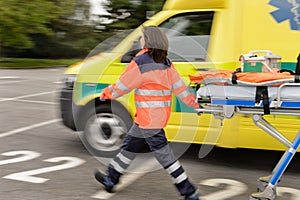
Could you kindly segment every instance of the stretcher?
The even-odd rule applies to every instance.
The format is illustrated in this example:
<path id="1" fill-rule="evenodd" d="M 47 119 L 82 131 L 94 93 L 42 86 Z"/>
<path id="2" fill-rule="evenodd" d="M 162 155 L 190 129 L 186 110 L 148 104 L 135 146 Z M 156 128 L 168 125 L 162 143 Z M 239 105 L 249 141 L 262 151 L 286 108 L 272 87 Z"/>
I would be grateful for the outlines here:
<path id="1" fill-rule="evenodd" d="M 197 99 L 200 107 L 195 110 L 197 114 L 208 113 L 213 114 L 217 119 L 232 118 L 236 114 L 252 115 L 253 123 L 287 147 L 287 149 L 269 176 L 262 177 L 258 178 L 257 183 L 258 192 L 251 194 L 249 198 L 251 200 L 255 199 L 274 200 L 276 197 L 276 187 L 282 175 L 298 149 L 300 144 L 300 130 L 294 140 L 290 141 L 265 119 L 263 115 L 283 115 L 300 116 L 300 83 L 298 75 L 292 75 L 288 73 L 275 73 L 271 74 L 263 73 L 238 73 L 231 71 L 211 71 L 207 73 L 190 76 L 191 82 L 197 85 Z"/>

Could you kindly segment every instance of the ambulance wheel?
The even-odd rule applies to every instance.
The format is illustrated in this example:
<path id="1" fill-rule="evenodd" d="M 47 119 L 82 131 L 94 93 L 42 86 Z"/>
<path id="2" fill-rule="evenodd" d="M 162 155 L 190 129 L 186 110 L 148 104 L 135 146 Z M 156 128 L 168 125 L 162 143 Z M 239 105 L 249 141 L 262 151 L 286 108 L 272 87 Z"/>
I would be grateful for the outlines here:
<path id="1" fill-rule="evenodd" d="M 81 134 L 81 138 L 85 146 L 89 152 L 95 156 L 100 157 L 114 157 L 119 151 L 125 137 L 132 124 L 132 119 L 130 115 L 127 110 L 118 104 L 114 103 L 110 103 L 108 104 L 98 105 L 92 113 L 88 115 L 83 133 Z"/>

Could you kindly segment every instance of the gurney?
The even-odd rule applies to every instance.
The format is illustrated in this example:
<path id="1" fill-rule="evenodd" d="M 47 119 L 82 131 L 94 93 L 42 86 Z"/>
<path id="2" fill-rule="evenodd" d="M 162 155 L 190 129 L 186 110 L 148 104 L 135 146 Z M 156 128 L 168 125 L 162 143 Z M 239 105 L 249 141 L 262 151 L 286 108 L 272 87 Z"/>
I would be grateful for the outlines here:
<path id="1" fill-rule="evenodd" d="M 263 115 L 279 115 L 300 116 L 300 86 L 299 75 L 292 75 L 289 73 L 275 73 L 271 72 L 261 73 L 250 72 L 246 73 L 223 70 L 211 70 L 206 73 L 190 76 L 190 79 L 196 88 L 197 98 L 200 107 L 195 110 L 197 114 L 208 113 L 213 114 L 218 119 L 231 118 L 238 114 L 251 115 L 254 124 L 273 137 L 287 147 L 287 149 L 269 176 L 261 177 L 257 179 L 258 187 L 257 185 L 258 192 L 251 194 L 249 199 L 263 199 L 274 200 L 276 197 L 276 187 L 282 175 L 298 149 L 300 144 L 300 130 L 294 140 L 290 141 L 265 119 Z"/>

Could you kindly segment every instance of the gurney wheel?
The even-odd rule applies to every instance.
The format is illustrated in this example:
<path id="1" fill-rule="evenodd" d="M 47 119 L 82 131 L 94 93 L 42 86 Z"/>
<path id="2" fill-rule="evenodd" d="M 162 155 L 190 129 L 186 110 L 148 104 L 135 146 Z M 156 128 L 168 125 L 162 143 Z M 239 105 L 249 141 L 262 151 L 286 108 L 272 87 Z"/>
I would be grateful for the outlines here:
<path id="1" fill-rule="evenodd" d="M 267 186 L 264 191 L 255 193 L 252 193 L 249 198 L 251 200 L 275 200 L 276 198 L 276 188 L 270 187 L 272 186 Z"/>
<path id="2" fill-rule="evenodd" d="M 258 179 L 257 188 L 257 192 L 263 192 L 268 185 L 268 182 L 263 181 L 259 180 Z"/>

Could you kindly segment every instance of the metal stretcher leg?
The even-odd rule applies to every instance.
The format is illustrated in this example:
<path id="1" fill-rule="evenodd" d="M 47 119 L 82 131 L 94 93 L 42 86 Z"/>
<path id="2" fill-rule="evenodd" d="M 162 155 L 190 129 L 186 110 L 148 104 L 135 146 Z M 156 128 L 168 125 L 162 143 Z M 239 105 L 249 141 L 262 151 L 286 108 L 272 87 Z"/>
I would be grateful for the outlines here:
<path id="1" fill-rule="evenodd" d="M 277 130 L 267 121 L 262 117 L 264 116 L 257 114 L 252 115 L 252 117 L 255 124 L 270 135 L 279 141 L 287 147 L 289 148 L 292 147 L 292 143 L 286 138 Z M 287 150 L 275 167 L 273 170 L 271 175 L 258 178 L 257 182 L 257 186 L 258 192 L 264 191 L 268 184 L 273 174 L 277 171 L 280 164 L 285 157 L 285 156 L 288 152 L 288 150 Z"/>
<path id="2" fill-rule="evenodd" d="M 262 192 L 254 193 L 248 198 L 251 200 L 257 199 L 268 200 L 274 200 L 276 197 L 276 186 L 282 175 L 286 169 L 293 157 L 297 151 L 299 147 L 300 143 L 300 132 L 299 130 L 298 134 L 294 140 L 291 147 L 288 149 L 287 153 L 285 153 L 283 157 L 280 161 L 277 166 L 277 169 L 272 176 L 267 186 Z"/>
<path id="3" fill-rule="evenodd" d="M 263 116 L 258 114 L 254 114 L 253 116 L 252 114 L 252 118 L 255 124 L 263 130 L 279 141 L 287 147 L 289 147 L 288 148 L 292 146 L 292 143 L 286 138 L 277 130 L 267 121 L 263 118 Z"/>

